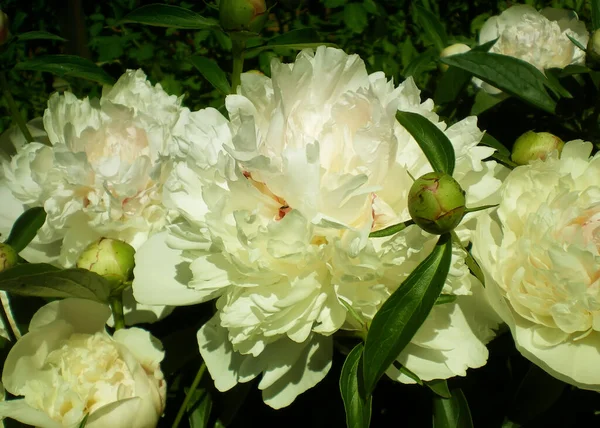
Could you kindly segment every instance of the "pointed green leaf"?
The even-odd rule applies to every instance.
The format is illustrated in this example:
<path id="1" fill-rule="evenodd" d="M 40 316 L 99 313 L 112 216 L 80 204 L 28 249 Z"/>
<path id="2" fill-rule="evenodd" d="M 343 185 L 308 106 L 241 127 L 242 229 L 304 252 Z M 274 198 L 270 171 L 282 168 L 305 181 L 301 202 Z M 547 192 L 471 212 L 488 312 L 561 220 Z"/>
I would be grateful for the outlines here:
<path id="1" fill-rule="evenodd" d="M 451 398 L 443 398 L 438 395 L 434 395 L 433 400 L 433 428 L 473 428 L 473 424 L 469 408 L 468 403 L 463 393 L 460 389 L 456 389 L 451 392 Z"/>
<path id="2" fill-rule="evenodd" d="M 508 410 L 508 419 L 521 425 L 525 425 L 551 408 L 554 403 L 561 397 L 567 385 L 563 382 L 553 377 L 534 364 L 531 364 L 529 369 L 522 381 Z"/>
<path id="3" fill-rule="evenodd" d="M 448 44 L 448 38 L 442 23 L 435 14 L 420 6 L 415 5 L 413 15 L 417 24 L 422 27 L 427 37 L 434 45 L 438 52 L 441 52 Z"/>
<path id="4" fill-rule="evenodd" d="M 226 95 L 231 93 L 231 88 L 229 82 L 225 73 L 215 61 L 201 56 L 195 56 L 190 58 L 190 60 L 194 66 L 198 69 L 205 79 L 214 87 Z"/>
<path id="5" fill-rule="evenodd" d="M 187 407 L 187 411 L 190 428 L 205 428 L 209 427 L 209 419 L 213 403 L 212 398 L 206 389 L 200 388 L 194 391 L 191 399 Z M 188 392 L 186 389 L 186 395 Z"/>
<path id="6" fill-rule="evenodd" d="M 206 18 L 190 10 L 176 6 L 161 4 L 150 4 L 134 10 L 128 14 L 119 21 L 120 24 L 127 23 L 136 23 L 154 26 L 184 29 L 217 29 L 221 27 L 216 20 L 212 19 Z"/>
<path id="7" fill-rule="evenodd" d="M 106 280 L 99 275 L 84 269 L 61 269 L 51 265 L 43 263 L 39 264 L 21 264 L 0 273 L 0 290 L 24 296 L 35 296 L 47 298 L 60 298 L 75 297 L 92 300 L 104 303 L 108 302 L 110 286 Z"/>
<path id="8" fill-rule="evenodd" d="M 100 67 L 91 61 L 81 57 L 72 55 L 46 55 L 22 62 L 16 63 L 15 70 L 23 70 L 49 72 L 61 77 L 75 77 L 93 81 L 103 84 L 112 84 L 116 81 Z"/>
<path id="9" fill-rule="evenodd" d="M 458 296 L 457 295 L 449 294 L 440 294 L 440 295 L 436 301 L 435 304 L 436 305 L 446 304 L 455 302 Z"/>
<path id="10" fill-rule="evenodd" d="M 419 145 L 430 163 L 434 171 L 445 173 L 452 175 L 454 170 L 455 162 L 455 156 L 454 149 L 448 138 L 439 128 L 426 118 L 416 113 L 408 112 L 399 112 L 395 115 L 398 121 L 413 137 Z"/>
<path id="11" fill-rule="evenodd" d="M 408 219 L 408 221 L 401 223 L 389 226 L 383 229 L 372 232 L 369 235 L 369 237 L 374 238 L 385 237 L 393 235 L 403 230 L 407 227 L 414 224 L 414 221 Z"/>
<path id="12" fill-rule="evenodd" d="M 66 41 L 66 39 L 48 32 L 42 31 L 32 31 L 30 32 L 22 33 L 15 36 L 18 41 L 41 40 L 49 40 Z"/>
<path id="13" fill-rule="evenodd" d="M 591 0 L 591 12 L 592 28 L 589 30 L 592 34 L 595 30 L 600 29 L 600 0 Z"/>
<path id="14" fill-rule="evenodd" d="M 479 115 L 495 106 L 508 98 L 506 94 L 502 93 L 495 95 L 489 94 L 483 90 L 479 90 L 475 96 L 475 101 L 471 108 L 470 115 Z"/>
<path id="15" fill-rule="evenodd" d="M 431 68 L 435 68 L 434 61 L 439 57 L 439 53 L 437 52 L 435 48 L 430 48 L 417 55 L 404 69 L 402 73 L 405 78 L 410 76 L 417 77 L 430 66 L 434 66 Z"/>
<path id="16" fill-rule="evenodd" d="M 349 353 L 343 365 L 339 383 L 341 395 L 343 400 L 346 414 L 346 423 L 348 428 L 368 428 L 370 423 L 372 399 L 370 395 L 366 395 L 362 381 L 362 362 L 363 344 L 360 343 Z"/>
<path id="17" fill-rule="evenodd" d="M 480 144 L 496 149 L 500 153 L 506 156 L 510 157 L 511 153 L 509 149 L 507 148 L 490 134 L 486 132 L 481 139 Z"/>
<path id="18" fill-rule="evenodd" d="M 89 412 L 88 414 L 87 412 L 85 416 L 79 425 L 79 428 L 83 428 L 87 425 L 87 421 L 89 416 Z"/>
<path id="19" fill-rule="evenodd" d="M 444 379 L 436 379 L 429 381 L 425 382 L 426 386 L 430 388 L 434 393 L 443 398 L 451 398 L 452 396 L 448 388 L 447 381 Z"/>
<path id="20" fill-rule="evenodd" d="M 532 65 L 517 58 L 493 53 L 476 51 L 473 50 L 462 54 L 445 57 L 440 60 L 449 65 L 468 71 L 477 77 L 486 82 L 543 110 L 551 113 L 555 111 L 556 103 L 546 91 L 545 86 L 552 85 L 540 71 Z"/>
<path id="21" fill-rule="evenodd" d="M 387 300 L 376 314 L 371 324 L 365 343 L 363 373 L 366 392 L 371 393 L 379 379 L 410 341 L 427 317 L 440 294 L 449 271 L 452 252 L 452 246 L 449 234 L 443 234 L 439 239 L 433 251 L 426 259 L 421 262 L 399 287 Z"/>
<path id="22" fill-rule="evenodd" d="M 46 213 L 42 207 L 35 207 L 25 211 L 15 222 L 5 243 L 9 245 L 18 253 L 22 251 L 35 237 L 39 229 L 44 224 L 46 217 Z"/>

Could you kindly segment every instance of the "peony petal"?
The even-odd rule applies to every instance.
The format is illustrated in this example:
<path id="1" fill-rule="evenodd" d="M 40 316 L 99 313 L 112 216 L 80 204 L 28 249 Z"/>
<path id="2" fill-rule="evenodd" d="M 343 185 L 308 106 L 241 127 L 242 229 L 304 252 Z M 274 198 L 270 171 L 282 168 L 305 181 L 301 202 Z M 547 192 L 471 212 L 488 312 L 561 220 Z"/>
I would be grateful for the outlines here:
<path id="1" fill-rule="evenodd" d="M 162 232 L 152 236 L 137 252 L 135 257 L 136 265 L 134 271 L 133 292 L 136 300 L 142 304 L 155 305 L 191 305 L 204 301 L 204 294 L 187 287 L 187 283 L 192 279 L 189 263 L 181 256 L 182 251 L 170 248 L 166 243 L 167 232 Z"/>
<path id="2" fill-rule="evenodd" d="M 29 331 L 34 331 L 47 326 L 53 322 L 58 321 L 64 321 L 73 327 L 75 332 L 87 334 L 93 334 L 100 331 L 104 331 L 104 326 L 110 314 L 110 308 L 106 305 L 91 300 L 74 298 L 54 301 L 44 306 L 34 314 L 30 323 Z"/>
<path id="3" fill-rule="evenodd" d="M 108 427 L 115 428 L 154 428 L 158 419 L 156 414 L 147 414 L 139 410 L 142 404 L 142 399 L 138 397 L 131 398 L 117 401 L 102 407 L 94 412 L 90 415 L 85 426 L 89 428 L 104 428 Z"/>
<path id="4" fill-rule="evenodd" d="M 153 336 L 148 331 L 138 328 L 133 327 L 131 328 L 117 330 L 113 335 L 114 340 L 125 345 L 142 365 L 149 367 L 157 368 L 164 357 L 164 353 L 161 342 Z"/>
<path id="5" fill-rule="evenodd" d="M 313 387 L 321 381 L 329 371 L 332 363 L 333 341 L 332 337 L 327 337 L 315 334 L 311 340 L 305 346 L 298 360 L 294 363 L 293 367 L 284 374 L 280 379 L 264 390 L 262 395 L 265 403 L 276 409 L 285 407 L 292 403 L 298 395 Z M 267 357 L 261 355 L 262 359 Z"/>
<path id="6" fill-rule="evenodd" d="M 246 382 L 256 377 L 262 369 L 253 364 L 257 359 L 249 355 L 243 355 L 234 351 L 231 342 L 229 341 L 227 329 L 220 326 L 219 316 L 217 314 L 201 327 L 197 334 L 197 338 L 201 355 L 206 364 L 208 369 L 217 389 L 222 392 L 226 391 L 232 388 L 239 382 Z"/>
<path id="7" fill-rule="evenodd" d="M 24 424 L 42 428 L 63 428 L 63 425 L 50 418 L 45 412 L 33 408 L 26 404 L 25 399 L 17 399 L 13 400 L 0 402 L 0 419 L 7 418 L 14 419 Z"/>

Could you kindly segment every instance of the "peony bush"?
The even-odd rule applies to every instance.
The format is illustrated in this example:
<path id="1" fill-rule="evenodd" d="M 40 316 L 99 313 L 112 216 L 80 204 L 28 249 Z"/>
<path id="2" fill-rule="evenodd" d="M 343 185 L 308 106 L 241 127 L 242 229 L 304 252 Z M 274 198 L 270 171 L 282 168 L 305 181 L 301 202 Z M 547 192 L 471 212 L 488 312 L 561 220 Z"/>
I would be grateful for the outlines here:
<path id="1" fill-rule="evenodd" d="M 226 0 L 214 7 L 177 2 L 138 5 L 136 10 L 117 2 L 69 8 L 63 31 L 71 30 L 74 44 L 57 54 L 37 55 L 65 41 L 44 24 L 29 31 L 22 14 L 0 10 L 0 86 L 8 116 L 0 119 L 0 128 L 12 123 L 0 136 L 0 360 L 2 364 L 0 423 L 47 427 L 131 427 L 344 426 L 360 428 L 371 426 L 596 426 L 598 421 L 600 303 L 599 290 L 600 148 L 597 45 L 600 5 L 585 2 L 496 5 L 452 0 L 443 4 L 364 1 L 274 5 L 262 0 Z M 20 94 L 48 72 L 55 74 L 50 95 L 38 88 L 25 108 Z M 81 18 L 89 12 L 91 42 L 85 42 Z M 69 53 L 78 49 L 93 61 Z"/>

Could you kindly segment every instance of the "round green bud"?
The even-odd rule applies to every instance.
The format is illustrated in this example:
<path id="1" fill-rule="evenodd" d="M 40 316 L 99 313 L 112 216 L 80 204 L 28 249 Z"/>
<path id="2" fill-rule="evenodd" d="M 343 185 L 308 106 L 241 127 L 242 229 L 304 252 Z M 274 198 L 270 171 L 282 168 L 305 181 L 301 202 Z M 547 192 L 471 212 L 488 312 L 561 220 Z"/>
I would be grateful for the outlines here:
<path id="1" fill-rule="evenodd" d="M 519 137 L 514 144 L 511 156 L 512 161 L 519 165 L 527 165 L 530 161 L 538 159 L 545 160 L 549 153 L 556 151 L 560 154 L 565 143 L 559 138 L 551 133 L 543 132 L 537 133 L 532 131 L 528 131 Z"/>
<path id="2" fill-rule="evenodd" d="M 250 31 L 258 34 L 262 29 L 267 19 L 267 10 L 265 0 L 220 0 L 219 7 L 219 14 L 221 26 L 227 31 Z"/>
<path id="3" fill-rule="evenodd" d="M 586 62 L 590 65 L 596 66 L 600 64 L 600 29 L 593 31 L 588 41 L 586 52 Z"/>
<path id="4" fill-rule="evenodd" d="M 134 258 L 135 251 L 132 246 L 122 241 L 105 238 L 101 238 L 88 246 L 81 254 L 76 264 L 77 267 L 89 270 L 102 276 L 111 283 L 112 287 L 119 287 L 124 283 L 133 279 L 133 270 L 135 265 Z"/>
<path id="5" fill-rule="evenodd" d="M 442 58 L 450 56 L 464 53 L 469 51 L 472 49 L 468 45 L 460 43 L 456 43 L 445 48 L 440 52 L 440 58 Z M 446 64 L 440 63 L 439 67 L 441 71 L 446 71 L 450 67 Z"/>
<path id="6" fill-rule="evenodd" d="M 408 199 L 408 207 L 412 220 L 424 230 L 433 234 L 442 234 L 453 230 L 461 221 L 466 209 L 465 193 L 457 182 L 449 174 L 434 172 L 426 174 L 415 180 L 409 192 Z"/>
<path id="7" fill-rule="evenodd" d="M 9 245 L 4 243 L 0 243 L 0 272 L 4 271 L 16 265 L 18 261 L 18 255 L 16 251 Z"/>

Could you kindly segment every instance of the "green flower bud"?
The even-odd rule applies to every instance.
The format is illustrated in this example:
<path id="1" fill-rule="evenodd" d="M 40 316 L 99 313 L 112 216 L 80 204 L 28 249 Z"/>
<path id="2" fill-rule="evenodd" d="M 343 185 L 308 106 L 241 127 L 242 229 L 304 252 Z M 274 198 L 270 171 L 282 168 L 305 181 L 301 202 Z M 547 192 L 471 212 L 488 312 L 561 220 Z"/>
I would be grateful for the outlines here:
<path id="1" fill-rule="evenodd" d="M 590 65 L 600 65 L 600 29 L 593 32 L 588 41 L 586 52 L 586 62 Z"/>
<path id="2" fill-rule="evenodd" d="M 530 161 L 538 159 L 545 160 L 549 153 L 556 150 L 560 154 L 565 143 L 561 139 L 550 133 L 544 132 L 537 133 L 532 131 L 528 131 L 519 137 L 514 144 L 511 156 L 512 161 L 519 165 L 527 165 Z"/>
<path id="3" fill-rule="evenodd" d="M 133 247 L 122 241 L 104 238 L 101 238 L 88 246 L 81 254 L 77 262 L 77 267 L 89 270 L 102 276 L 110 282 L 113 287 L 117 288 L 125 282 L 133 280 L 134 258 L 135 251 Z"/>
<path id="4" fill-rule="evenodd" d="M 0 45 L 4 44 L 5 43 L 9 36 L 9 21 L 8 17 L 4 12 L 0 10 Z"/>
<path id="5" fill-rule="evenodd" d="M 267 10 L 265 0 L 220 0 L 219 7 L 219 13 L 221 25 L 225 31 L 249 31 L 259 33 L 262 29 L 267 19 Z"/>
<path id="6" fill-rule="evenodd" d="M 440 52 L 440 58 L 442 58 L 467 52 L 471 50 L 471 48 L 465 44 L 460 43 L 456 43 L 445 48 Z M 446 71 L 450 67 L 444 63 L 440 63 L 439 67 L 441 71 Z"/>
<path id="7" fill-rule="evenodd" d="M 457 182 L 448 174 L 435 172 L 431 172 L 415 180 L 409 192 L 408 199 L 408 209 L 413 221 L 424 230 L 433 234 L 442 234 L 453 230 L 461 221 L 466 209 L 465 193 Z"/>
<path id="8" fill-rule="evenodd" d="M 18 261 L 18 255 L 16 251 L 9 245 L 4 243 L 0 243 L 0 272 L 8 269 L 16 265 Z"/>

